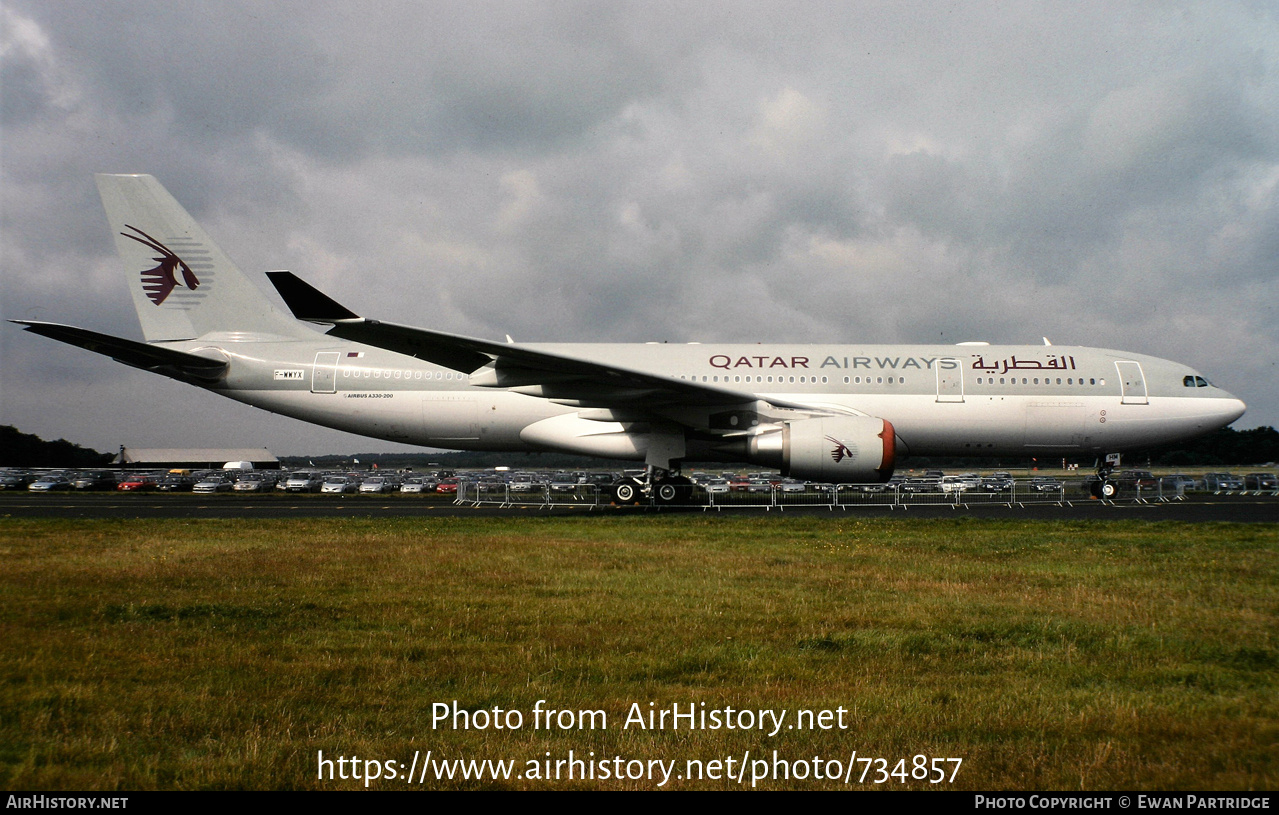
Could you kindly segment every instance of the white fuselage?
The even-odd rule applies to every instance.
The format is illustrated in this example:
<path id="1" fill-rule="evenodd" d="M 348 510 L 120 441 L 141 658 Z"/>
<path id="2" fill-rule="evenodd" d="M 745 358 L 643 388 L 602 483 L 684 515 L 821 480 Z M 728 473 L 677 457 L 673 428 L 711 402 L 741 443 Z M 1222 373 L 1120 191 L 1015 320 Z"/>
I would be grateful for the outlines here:
<path id="1" fill-rule="evenodd" d="M 584 344 L 538 344 L 525 347 L 742 391 L 744 402 L 761 396 L 891 420 L 904 455 L 1086 454 L 1119 451 L 1179 441 L 1223 427 L 1244 412 L 1243 402 L 1210 384 L 1188 366 L 1153 357 L 1095 348 L 1051 346 Z M 529 393 L 473 385 L 468 375 L 379 348 L 319 336 L 312 340 L 172 343 L 178 350 L 217 349 L 232 361 L 226 378 L 211 389 L 236 400 L 311 422 L 377 438 L 439 448 L 478 450 L 584 449 L 579 445 L 550 443 L 524 429 L 548 418 L 576 413 L 580 407 Z M 619 457 L 644 459 L 642 452 L 610 451 Z M 708 450 L 690 439 L 689 458 Z"/>

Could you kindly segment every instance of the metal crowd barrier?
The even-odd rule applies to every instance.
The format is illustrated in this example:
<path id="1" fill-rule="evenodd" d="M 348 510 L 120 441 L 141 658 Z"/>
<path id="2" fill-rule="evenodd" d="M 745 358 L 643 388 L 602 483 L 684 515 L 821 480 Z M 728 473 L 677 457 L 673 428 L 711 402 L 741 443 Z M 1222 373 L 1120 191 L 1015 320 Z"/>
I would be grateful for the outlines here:
<path id="1" fill-rule="evenodd" d="M 1014 482 L 1010 489 L 995 491 L 980 490 L 905 489 L 899 484 L 863 484 L 809 485 L 802 489 L 780 485 L 741 491 L 709 492 L 699 487 L 693 491 L 691 500 L 678 503 L 662 503 L 650 498 L 641 498 L 637 505 L 667 508 L 687 508 L 714 509 L 751 508 L 774 509 L 826 507 L 832 510 L 862 507 L 884 507 L 908 509 L 915 506 L 951 506 L 957 508 L 986 505 L 1063 504 L 1086 497 L 1086 488 L 1081 490 L 1076 483 L 1073 496 L 1070 482 L 1063 482 L 1060 489 L 1038 490 L 1023 482 Z M 456 503 L 466 505 L 596 508 L 614 505 L 609 487 L 582 484 L 570 489 L 538 483 L 527 489 L 515 490 L 508 484 L 464 480 L 459 482 Z"/>
<path id="2" fill-rule="evenodd" d="M 761 508 L 766 510 L 808 507 L 826 507 L 832 510 L 862 507 L 888 507 L 901 510 L 919 506 L 951 506 L 957 508 L 980 506 L 1043 504 L 1068 505 L 1078 501 L 1100 500 L 1106 504 L 1168 502 L 1186 500 L 1186 484 L 1165 484 L 1161 479 L 1152 485 L 1116 482 L 1117 492 L 1107 499 L 1095 499 L 1090 492 L 1092 479 L 1081 477 L 1046 481 L 1016 478 L 1008 488 L 995 490 L 985 488 L 943 489 L 939 485 L 869 484 L 806 485 L 802 490 L 793 485 L 756 485 L 748 490 L 710 492 L 700 487 L 693 490 L 691 500 L 679 503 L 664 503 L 642 496 L 636 505 L 663 508 L 697 508 L 704 509 Z M 566 485 L 535 484 L 518 490 L 506 483 L 464 480 L 459 483 L 456 503 L 472 505 L 599 508 L 613 505 L 611 488 L 592 484 Z M 1207 490 L 1214 493 L 1249 494 L 1279 496 L 1274 490 Z"/>

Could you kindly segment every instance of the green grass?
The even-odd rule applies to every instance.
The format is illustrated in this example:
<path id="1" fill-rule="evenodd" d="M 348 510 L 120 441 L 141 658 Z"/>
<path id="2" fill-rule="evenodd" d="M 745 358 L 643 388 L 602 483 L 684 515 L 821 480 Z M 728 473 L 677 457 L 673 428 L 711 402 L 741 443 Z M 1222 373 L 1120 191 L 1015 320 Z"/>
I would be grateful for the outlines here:
<path id="1" fill-rule="evenodd" d="M 454 758 L 541 760 L 586 755 L 685 762 L 735 756 L 839 759 L 858 756 L 963 758 L 954 789 L 1274 789 L 1279 778 L 1279 528 L 1263 525 L 705 517 L 663 517 L 262 521 L 4 521 L 0 525 L 0 781 L 8 789 L 341 788 L 361 782 L 317 780 L 317 754 L 411 762 L 415 751 Z M 621 727 L 631 703 L 784 710 L 845 708 L 847 728 L 823 731 L 643 730 Z M 521 730 L 432 729 L 432 703 L 456 701 L 463 709 L 518 709 L 525 717 Z M 605 710 L 607 730 L 535 731 L 531 711 L 540 698 L 551 708 Z M 505 781 L 431 781 L 425 787 L 656 787 L 652 781 L 544 782 L 515 778 Z M 734 788 L 732 781 L 671 781 L 675 788 Z M 811 779 L 761 783 L 769 788 L 832 786 Z M 403 779 L 373 787 L 406 789 Z"/>

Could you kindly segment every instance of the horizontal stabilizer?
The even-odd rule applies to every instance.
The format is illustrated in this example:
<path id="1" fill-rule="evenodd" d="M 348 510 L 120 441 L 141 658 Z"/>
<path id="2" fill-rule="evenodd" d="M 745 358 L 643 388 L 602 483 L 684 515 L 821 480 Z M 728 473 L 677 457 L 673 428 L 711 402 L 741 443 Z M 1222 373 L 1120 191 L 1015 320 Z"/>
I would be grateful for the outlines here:
<path id="1" fill-rule="evenodd" d="M 324 323 L 335 323 L 343 320 L 358 319 L 358 316 L 289 271 L 272 271 L 266 273 L 271 282 L 296 318 L 302 321 Z"/>
<path id="2" fill-rule="evenodd" d="M 80 328 L 60 324 L 34 321 L 14 320 L 10 322 L 25 326 L 25 330 L 111 357 L 119 362 L 182 380 L 206 384 L 222 377 L 229 364 L 224 361 L 103 334 Z"/>

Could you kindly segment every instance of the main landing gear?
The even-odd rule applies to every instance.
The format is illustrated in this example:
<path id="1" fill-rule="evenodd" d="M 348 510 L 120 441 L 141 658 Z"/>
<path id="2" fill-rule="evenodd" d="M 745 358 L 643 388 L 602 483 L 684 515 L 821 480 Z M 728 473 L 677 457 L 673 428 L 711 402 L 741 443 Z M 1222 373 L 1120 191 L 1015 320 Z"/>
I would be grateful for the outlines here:
<path id="1" fill-rule="evenodd" d="M 693 482 L 689 478 L 673 473 L 667 473 L 662 479 L 655 481 L 653 488 L 653 495 L 659 505 L 688 505 L 692 503 L 694 488 Z"/>
<path id="2" fill-rule="evenodd" d="M 1118 485 L 1110 479 L 1114 469 L 1120 464 L 1120 453 L 1111 453 L 1098 461 L 1095 480 L 1090 483 L 1090 492 L 1094 498 L 1105 499 L 1112 499 L 1118 493 Z"/>
<path id="3" fill-rule="evenodd" d="M 612 483 L 610 488 L 612 495 L 613 502 L 620 505 L 632 505 L 640 503 L 644 495 L 644 482 L 640 479 L 629 477 L 624 477 Z"/>
<path id="4" fill-rule="evenodd" d="M 612 501 L 619 505 L 638 505 L 651 497 L 658 506 L 688 505 L 692 502 L 694 486 L 691 480 L 675 472 L 652 467 L 648 467 L 643 478 L 626 476 L 616 481 L 610 486 Z"/>

